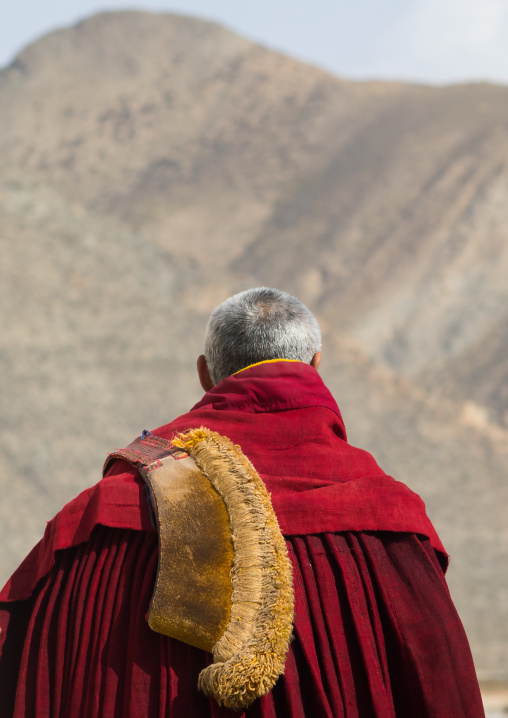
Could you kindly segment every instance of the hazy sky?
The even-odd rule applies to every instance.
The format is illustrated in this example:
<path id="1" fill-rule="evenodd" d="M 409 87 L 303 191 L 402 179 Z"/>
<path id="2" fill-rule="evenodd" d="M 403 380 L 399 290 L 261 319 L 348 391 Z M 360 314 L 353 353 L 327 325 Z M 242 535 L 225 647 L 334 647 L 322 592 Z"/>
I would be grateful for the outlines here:
<path id="1" fill-rule="evenodd" d="M 110 0 L 104 4 L 93 0 L 0 0 L 0 65 L 6 65 L 21 48 L 36 38 L 58 27 L 70 24 L 99 10 L 131 8 L 174 11 L 216 20 L 248 37 L 298 58 L 312 62 L 337 74 L 356 78 L 381 77 L 443 83 L 479 79 L 508 83 L 508 0 L 182 0 L 171 3 L 160 0 L 130 4 L 122 0 Z"/>

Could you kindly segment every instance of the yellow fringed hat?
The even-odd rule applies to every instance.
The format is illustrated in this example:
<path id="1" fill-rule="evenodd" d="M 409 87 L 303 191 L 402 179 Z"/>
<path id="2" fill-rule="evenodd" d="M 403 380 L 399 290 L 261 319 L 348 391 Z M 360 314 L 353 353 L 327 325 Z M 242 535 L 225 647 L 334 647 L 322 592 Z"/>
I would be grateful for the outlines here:
<path id="1" fill-rule="evenodd" d="M 269 692 L 283 671 L 292 631 L 294 604 L 291 563 L 267 490 L 255 469 L 238 446 L 222 435 L 202 427 L 177 436 L 172 442 L 145 434 L 124 450 L 111 454 L 109 459 L 124 458 L 135 464 L 148 485 L 159 532 L 159 564 L 156 584 L 148 615 L 148 624 L 154 630 L 211 652 L 214 662 L 200 673 L 197 687 L 226 707 L 236 709 L 245 708 L 257 698 Z"/>

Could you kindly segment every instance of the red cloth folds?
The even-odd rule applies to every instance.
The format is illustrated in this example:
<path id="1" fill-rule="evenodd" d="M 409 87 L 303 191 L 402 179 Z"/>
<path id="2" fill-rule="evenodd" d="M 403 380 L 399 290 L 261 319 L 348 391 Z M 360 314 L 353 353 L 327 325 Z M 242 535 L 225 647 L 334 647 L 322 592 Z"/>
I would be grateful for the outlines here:
<path id="1" fill-rule="evenodd" d="M 481 718 L 483 712 L 466 637 L 449 597 L 440 566 L 428 539 L 406 534 L 343 533 L 288 537 L 287 544 L 294 571 L 295 599 L 295 627 L 284 674 L 273 689 L 242 714 L 223 709 L 196 690 L 197 676 L 211 658 L 204 652 L 151 631 L 144 619 L 153 589 L 157 565 L 157 536 L 153 533 L 96 526 L 88 542 L 58 553 L 54 564 L 29 601 L 11 604 L 11 617 L 19 629 L 16 635 L 9 633 L 4 646 L 0 674 L 0 703 L 3 715 L 20 718 L 260 718 Z M 0 612 L 0 626 L 4 627 L 6 612 Z"/>
<path id="2" fill-rule="evenodd" d="M 47 525 L 43 539 L 35 546 L 6 584 L 0 594 L 0 601 L 8 601 L 28 598 L 39 580 L 47 574 L 54 562 L 56 551 L 75 546 L 87 541 L 94 527 L 98 525 L 155 532 L 151 522 L 145 485 L 136 473 L 126 464 L 119 462 L 112 470 L 111 475 L 80 494 L 63 508 Z"/>
<path id="3" fill-rule="evenodd" d="M 370 454 L 349 445 L 338 407 L 315 370 L 306 364 L 282 361 L 253 367 L 221 382 L 188 413 L 153 433 L 166 438 L 202 424 L 233 439 L 250 459 L 268 486 L 294 569 L 295 625 L 284 674 L 270 693 L 255 702 L 245 713 L 231 713 L 196 691 L 197 677 L 211 657 L 202 651 L 150 631 L 145 620 L 155 581 L 158 554 L 157 535 L 151 524 L 145 486 L 135 471 L 118 460 L 104 479 L 69 503 L 48 525 L 44 536 L 0 593 L 0 704 L 3 717 L 25 718 L 293 718 L 482 718 L 484 712 L 466 637 L 448 592 L 441 567 L 446 563 L 443 548 L 425 512 L 423 502 L 403 484 L 385 475 Z"/>

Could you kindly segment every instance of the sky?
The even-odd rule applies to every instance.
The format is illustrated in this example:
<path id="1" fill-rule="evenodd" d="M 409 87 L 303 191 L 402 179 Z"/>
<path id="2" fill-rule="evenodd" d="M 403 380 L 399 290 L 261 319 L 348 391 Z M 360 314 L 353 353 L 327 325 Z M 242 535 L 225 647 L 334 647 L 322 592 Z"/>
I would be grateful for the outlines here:
<path id="1" fill-rule="evenodd" d="M 138 9 L 176 12 L 218 21 L 245 36 L 284 53 L 319 66 L 341 76 L 357 79 L 384 78 L 439 84 L 483 80 L 508 84 L 508 0 L 176 0 L 171 3 L 161 0 L 139 1 L 134 5 L 125 0 L 44 0 L 0 0 L 0 66 L 7 65 L 24 46 L 54 29 L 75 23 L 84 17 L 102 10 Z"/>

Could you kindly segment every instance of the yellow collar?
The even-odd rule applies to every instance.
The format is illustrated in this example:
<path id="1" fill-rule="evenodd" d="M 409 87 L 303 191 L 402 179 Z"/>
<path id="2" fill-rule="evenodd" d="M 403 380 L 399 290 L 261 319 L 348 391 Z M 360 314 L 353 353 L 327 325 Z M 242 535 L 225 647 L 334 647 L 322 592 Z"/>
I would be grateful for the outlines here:
<path id="1" fill-rule="evenodd" d="M 294 362 L 305 363 L 300 360 L 287 359 L 283 358 L 273 359 L 265 360 L 252 364 L 241 369 L 234 373 L 233 376 L 241 372 L 256 366 L 269 363 L 273 363 L 282 361 L 287 362 Z"/>

